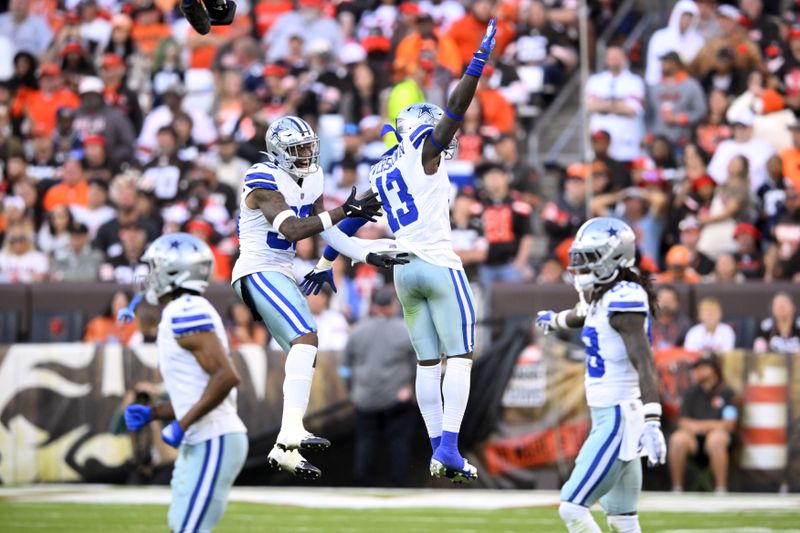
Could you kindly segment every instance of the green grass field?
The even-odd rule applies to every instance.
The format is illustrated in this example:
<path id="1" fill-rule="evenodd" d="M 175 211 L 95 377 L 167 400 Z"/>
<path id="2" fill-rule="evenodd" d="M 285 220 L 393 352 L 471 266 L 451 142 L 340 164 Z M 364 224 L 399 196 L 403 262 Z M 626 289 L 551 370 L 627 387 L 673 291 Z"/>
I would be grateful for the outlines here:
<path id="1" fill-rule="evenodd" d="M 233 502 L 229 507 L 223 519 L 215 531 L 223 533 L 267 531 L 273 533 L 293 532 L 358 533 L 375 532 L 379 533 L 402 532 L 424 533 L 519 532 L 564 532 L 556 508 L 522 508 L 486 511 L 482 510 L 432 509 L 417 508 L 403 509 L 317 509 Z M 166 531 L 166 505 L 146 505 L 82 504 L 10 502 L 0 502 L 0 530 L 4 533 L 18 533 L 34 531 L 94 533 Z M 669 532 L 718 531 L 748 533 L 765 533 L 769 531 L 800 532 L 800 512 L 782 511 L 732 513 L 668 513 L 650 512 L 642 513 L 641 524 L 644 532 Z M 599 512 L 596 516 L 601 526 L 606 526 Z"/>

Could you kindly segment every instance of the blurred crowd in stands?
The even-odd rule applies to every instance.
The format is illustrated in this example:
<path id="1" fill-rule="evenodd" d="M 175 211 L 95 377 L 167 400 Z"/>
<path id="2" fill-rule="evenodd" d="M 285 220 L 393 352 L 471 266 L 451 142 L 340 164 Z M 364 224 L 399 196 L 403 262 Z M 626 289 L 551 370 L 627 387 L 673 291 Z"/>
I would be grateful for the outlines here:
<path id="1" fill-rule="evenodd" d="M 236 222 L 242 175 L 252 163 L 262 160 L 265 130 L 276 117 L 296 113 L 310 122 L 320 136 L 326 205 L 342 203 L 353 185 L 366 191 L 368 170 L 394 139 L 380 137 L 381 127 L 407 105 L 423 99 L 443 106 L 449 90 L 462 73 L 489 18 L 499 18 L 496 54 L 463 121 L 456 157 L 447 163 L 453 186 L 452 219 L 454 243 L 472 282 L 485 286 L 497 281 L 565 283 L 566 251 L 577 228 L 590 215 L 620 216 L 637 231 L 642 265 L 661 283 L 741 282 L 800 278 L 800 2 L 680 0 L 650 38 L 619 46 L 634 24 L 624 24 L 604 53 L 605 70 L 593 74 L 583 91 L 590 118 L 592 159 L 537 171 L 539 154 L 527 154 L 528 136 L 538 116 L 578 67 L 578 0 L 337 0 L 238 0 L 237 20 L 201 38 L 181 16 L 176 0 L 0 0 L 0 75 L 0 282 L 113 281 L 127 285 L 147 271 L 139 259 L 148 242 L 166 232 L 187 231 L 210 243 L 216 258 L 215 280 L 228 282 L 237 251 Z M 337 295 L 321 294 L 320 314 L 332 310 L 342 316 L 330 319 L 337 328 L 366 314 L 371 292 L 388 281 L 372 267 L 336 261 Z M 599 34 L 622 2 L 615 0 L 590 0 L 591 35 Z M 298 244 L 296 275 L 301 278 L 316 262 L 320 244 L 311 238 Z M 365 226 L 359 236 L 375 239 L 389 233 L 385 223 Z M 249 336 L 246 312 L 231 310 L 240 335 Z M 557 187 L 543 187 L 555 175 Z M 587 207 L 587 186 L 594 192 Z"/>

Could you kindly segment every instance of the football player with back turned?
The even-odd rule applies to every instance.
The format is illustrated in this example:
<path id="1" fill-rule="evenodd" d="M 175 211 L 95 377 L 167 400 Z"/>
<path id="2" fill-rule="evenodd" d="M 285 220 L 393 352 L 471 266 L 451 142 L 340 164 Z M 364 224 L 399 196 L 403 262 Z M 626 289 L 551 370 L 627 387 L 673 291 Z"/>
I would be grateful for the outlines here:
<path id="1" fill-rule="evenodd" d="M 610 530 L 620 533 L 637 533 L 641 531 L 637 514 L 637 504 L 642 485 L 641 454 L 647 455 L 649 466 L 665 463 L 666 445 L 660 426 L 661 409 L 655 365 L 648 334 L 655 297 L 647 279 L 642 277 L 634 270 L 636 246 L 634 233 L 628 225 L 618 219 L 602 217 L 589 220 L 581 226 L 569 251 L 570 267 L 581 302 L 573 309 L 559 312 L 540 311 L 535 323 L 546 331 L 580 328 L 587 355 L 585 382 L 587 402 L 590 409 L 592 428 L 576 459 L 574 470 L 562 490 L 559 512 L 570 533 L 600 533 L 600 529 L 588 509 L 599 500 L 607 517 Z M 584 291 L 590 296 L 587 304 Z"/>
<path id="2" fill-rule="evenodd" d="M 248 449 L 246 429 L 236 410 L 238 376 L 230 355 L 226 331 L 221 318 L 209 301 L 203 296 L 214 269 L 213 253 L 206 243 L 187 233 L 174 233 L 158 237 L 141 258 L 151 269 L 145 282 L 144 295 L 148 302 L 162 308 L 156 343 L 159 369 L 171 400 L 151 406 L 132 404 L 125 408 L 125 421 L 129 431 L 138 431 L 153 419 L 174 420 L 162 430 L 162 438 L 167 444 L 180 449 L 171 480 L 172 498 L 168 514 L 169 529 L 174 532 L 194 531 L 207 533 L 212 530 L 224 513 L 230 489 L 244 464 Z"/>

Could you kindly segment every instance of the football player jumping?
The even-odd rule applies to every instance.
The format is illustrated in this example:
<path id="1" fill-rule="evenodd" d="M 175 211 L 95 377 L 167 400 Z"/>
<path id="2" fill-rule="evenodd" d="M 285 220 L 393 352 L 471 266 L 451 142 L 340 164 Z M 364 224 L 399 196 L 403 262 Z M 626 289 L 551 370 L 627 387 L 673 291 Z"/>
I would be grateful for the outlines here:
<path id="1" fill-rule="evenodd" d="M 308 404 L 318 345 L 317 329 L 306 300 L 297 287 L 292 271 L 297 240 L 318 235 L 354 260 L 380 267 L 390 267 L 408 260 L 368 252 L 355 240 L 341 232 L 335 225 L 348 217 L 374 221 L 382 206 L 374 192 L 358 200 L 354 186 L 348 199 L 339 207 L 326 212 L 322 205 L 323 173 L 319 165 L 319 139 L 307 122 L 300 117 L 286 116 L 273 122 L 266 133 L 267 161 L 253 165 L 245 174 L 237 229 L 241 251 L 232 271 L 233 288 L 248 307 L 257 321 L 262 321 L 287 355 L 285 368 L 283 417 L 276 444 L 268 457 L 270 465 L 307 478 L 320 478 L 321 472 L 302 457 L 298 450 L 325 450 L 331 443 L 304 430 L 303 419 Z"/>
<path id="2" fill-rule="evenodd" d="M 395 285 L 418 360 L 415 388 L 418 404 L 428 432 L 433 452 L 429 465 L 432 476 L 449 478 L 457 484 L 477 480 L 477 470 L 461 454 L 458 448 L 459 433 L 469 395 L 474 337 L 475 315 L 472 292 L 459 257 L 453 250 L 449 217 L 450 182 L 443 160 L 451 158 L 456 146 L 454 137 L 473 98 L 484 67 L 495 44 L 495 20 L 491 20 L 477 51 L 448 100 L 445 111 L 430 103 L 412 104 L 401 111 L 395 119 L 396 130 L 387 124 L 384 129 L 395 133 L 400 142 L 371 167 L 369 178 L 373 189 L 379 193 L 395 242 L 396 249 L 409 254 L 410 262 L 395 268 Z M 332 283 L 331 265 L 337 254 L 335 245 L 326 249 L 316 268 L 307 275 L 303 287 L 307 293 L 318 290 L 324 282 Z M 343 231 L 353 234 L 360 224 L 344 223 Z M 446 373 L 442 381 L 441 354 L 447 357 Z"/>

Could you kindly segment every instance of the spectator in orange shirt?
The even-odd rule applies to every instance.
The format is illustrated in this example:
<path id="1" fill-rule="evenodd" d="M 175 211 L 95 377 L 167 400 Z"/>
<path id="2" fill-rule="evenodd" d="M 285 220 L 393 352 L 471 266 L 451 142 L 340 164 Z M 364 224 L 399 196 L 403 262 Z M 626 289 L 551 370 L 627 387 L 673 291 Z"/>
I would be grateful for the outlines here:
<path id="1" fill-rule="evenodd" d="M 690 257 L 689 251 L 685 246 L 679 245 L 675 245 L 671 247 L 666 256 L 666 260 L 667 270 L 656 276 L 656 283 L 685 283 L 692 284 L 697 283 L 701 280 L 700 276 L 689 267 Z"/>
<path id="2" fill-rule="evenodd" d="M 141 8 L 134 14 L 134 22 L 130 35 L 138 52 L 146 56 L 151 56 L 161 40 L 170 37 L 171 33 L 170 27 L 163 23 L 163 18 L 161 13 L 153 3 L 149 5 Z"/>
<path id="3" fill-rule="evenodd" d="M 52 133 L 56 125 L 56 113 L 59 108 L 70 108 L 77 109 L 81 102 L 76 94 L 63 86 L 60 67 L 54 63 L 44 63 L 39 70 L 40 81 L 40 89 L 35 91 L 24 87 L 20 89 L 12 105 L 12 115 L 17 119 L 26 114 L 31 123 L 31 130 L 36 129 L 47 135 Z"/>
<path id="4" fill-rule="evenodd" d="M 779 154 L 782 162 L 784 178 L 790 182 L 796 190 L 800 190 L 800 120 L 789 127 L 792 135 L 793 146 L 785 149 Z"/>
<path id="5" fill-rule="evenodd" d="M 46 193 L 43 200 L 43 206 L 45 210 L 49 212 L 59 205 L 63 205 L 72 206 L 77 205 L 84 206 L 88 205 L 88 190 L 89 188 L 81 161 L 75 158 L 71 158 L 64 163 L 62 171 L 62 182 L 50 188 Z"/>
<path id="6" fill-rule="evenodd" d="M 401 40 L 396 50 L 394 64 L 395 69 L 401 69 L 407 65 L 420 63 L 420 53 L 427 44 L 435 51 L 438 66 L 445 68 L 455 77 L 462 75 L 463 67 L 456 44 L 450 36 L 435 29 L 434 21 L 431 15 L 426 13 L 420 13 L 416 19 L 416 30 Z"/>
<path id="7" fill-rule="evenodd" d="M 484 68 L 484 76 L 481 77 L 476 93 L 476 97 L 480 104 L 482 111 L 482 116 L 485 126 L 495 129 L 499 134 L 509 134 L 513 132 L 515 126 L 516 114 L 515 108 L 512 105 L 498 89 L 492 87 L 490 79 L 494 70 L 489 64 Z"/>
<path id="8" fill-rule="evenodd" d="M 453 23 L 448 34 L 457 45 L 462 64 L 464 67 L 471 61 L 474 50 L 476 37 L 483 34 L 489 21 L 492 17 L 496 1 L 490 0 L 475 0 L 470 7 L 470 11 L 465 16 Z M 505 49 L 515 36 L 515 31 L 505 20 L 499 19 L 497 23 L 495 57 L 501 57 Z"/>
<path id="9" fill-rule="evenodd" d="M 255 21 L 257 34 L 260 40 L 265 35 L 276 21 L 285 13 L 294 9 L 293 2 L 286 0 L 257 0 L 253 8 L 253 14 Z"/>

